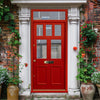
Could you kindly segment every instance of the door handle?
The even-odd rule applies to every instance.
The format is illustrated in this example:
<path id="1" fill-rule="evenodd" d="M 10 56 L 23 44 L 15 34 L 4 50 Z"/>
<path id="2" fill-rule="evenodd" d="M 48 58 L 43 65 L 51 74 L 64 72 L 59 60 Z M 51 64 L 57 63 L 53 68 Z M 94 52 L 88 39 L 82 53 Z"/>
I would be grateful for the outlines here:
<path id="1" fill-rule="evenodd" d="M 36 62 L 36 60 L 33 60 L 33 62 Z"/>
<path id="2" fill-rule="evenodd" d="M 55 62 L 53 61 L 44 61 L 45 64 L 53 64 Z"/>

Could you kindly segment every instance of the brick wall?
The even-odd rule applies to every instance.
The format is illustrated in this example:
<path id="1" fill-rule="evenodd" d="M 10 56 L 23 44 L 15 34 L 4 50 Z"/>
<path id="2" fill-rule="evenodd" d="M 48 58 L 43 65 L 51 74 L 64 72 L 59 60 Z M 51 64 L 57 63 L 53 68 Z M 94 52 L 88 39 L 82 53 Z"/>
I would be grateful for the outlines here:
<path id="1" fill-rule="evenodd" d="M 8 46 L 7 42 L 9 41 L 12 34 L 10 34 L 10 31 L 8 27 L 9 23 L 10 22 L 2 22 L 1 21 L 0 26 L 2 30 L 2 32 L 0 34 L 0 65 L 3 65 L 4 67 L 8 67 L 10 63 L 10 58 L 12 54 L 11 51 L 10 46 Z M 11 10 L 11 11 L 14 15 L 14 20 L 16 23 L 16 30 L 19 30 L 19 22 L 18 18 L 19 20 L 18 15 L 18 7 L 15 5 L 14 4 Z"/>
<path id="2" fill-rule="evenodd" d="M 97 32 L 98 36 L 97 43 L 95 45 L 96 51 L 97 61 L 97 65 L 95 66 L 100 72 L 100 5 L 97 1 L 96 3 L 96 0 L 88 0 L 88 3 L 84 6 L 82 6 L 81 12 L 82 10 L 81 17 L 81 23 L 82 25 L 85 21 L 89 20 L 92 21 L 97 25 L 93 28 L 96 29 L 99 31 Z"/>

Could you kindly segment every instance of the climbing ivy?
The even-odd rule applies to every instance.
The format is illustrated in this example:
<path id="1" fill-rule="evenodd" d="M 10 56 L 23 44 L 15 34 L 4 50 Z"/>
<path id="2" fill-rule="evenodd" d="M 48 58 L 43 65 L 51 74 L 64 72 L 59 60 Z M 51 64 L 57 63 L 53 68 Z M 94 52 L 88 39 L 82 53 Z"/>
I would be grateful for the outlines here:
<path id="1" fill-rule="evenodd" d="M 11 4 L 11 0 L 6 0 L 8 1 L 2 0 L 0 0 L 0 21 L 5 21 L 14 20 L 14 16 L 10 11 Z"/>
<path id="2" fill-rule="evenodd" d="M 18 30 L 15 29 L 16 25 L 15 21 L 14 20 L 14 15 L 11 10 L 13 7 L 12 3 L 11 5 L 11 0 L 0 0 L 0 23 L 1 23 L 0 25 L 1 29 L 0 27 L 0 32 L 1 34 L 2 27 L 3 25 L 1 24 L 7 23 L 8 25 L 9 31 L 9 35 L 10 33 L 11 37 L 9 41 L 7 41 L 8 46 L 9 44 L 10 50 L 11 51 L 7 51 L 8 55 L 12 55 L 10 57 L 10 66 L 9 64 L 8 68 L 10 75 L 8 83 L 12 83 L 18 85 L 18 83 L 22 82 L 20 79 L 18 73 L 19 75 L 19 62 L 17 63 L 15 63 L 17 58 L 18 61 L 20 56 L 21 57 L 22 57 L 18 52 L 19 45 L 21 45 L 21 42 L 19 41 L 21 38 L 19 33 Z"/>

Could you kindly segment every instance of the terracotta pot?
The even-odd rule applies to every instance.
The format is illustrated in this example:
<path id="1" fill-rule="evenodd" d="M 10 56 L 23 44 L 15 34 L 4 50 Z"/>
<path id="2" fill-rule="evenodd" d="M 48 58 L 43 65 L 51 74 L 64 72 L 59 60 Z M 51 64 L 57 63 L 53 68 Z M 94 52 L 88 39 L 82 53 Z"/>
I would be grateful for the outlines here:
<path id="1" fill-rule="evenodd" d="M 9 85 L 7 89 L 7 100 L 18 100 L 19 93 L 19 89 L 18 86 L 14 85 Z"/>
<path id="2" fill-rule="evenodd" d="M 100 84 L 96 84 L 96 85 L 98 89 L 99 95 L 100 97 Z"/>
<path id="3" fill-rule="evenodd" d="M 0 85 L 0 99 L 1 97 L 1 91 L 2 85 Z"/>
<path id="4" fill-rule="evenodd" d="M 91 83 L 86 83 L 88 84 L 82 83 L 81 86 L 81 91 L 83 99 L 84 100 L 93 100 L 93 99 L 95 92 L 95 88 L 93 84 Z"/>

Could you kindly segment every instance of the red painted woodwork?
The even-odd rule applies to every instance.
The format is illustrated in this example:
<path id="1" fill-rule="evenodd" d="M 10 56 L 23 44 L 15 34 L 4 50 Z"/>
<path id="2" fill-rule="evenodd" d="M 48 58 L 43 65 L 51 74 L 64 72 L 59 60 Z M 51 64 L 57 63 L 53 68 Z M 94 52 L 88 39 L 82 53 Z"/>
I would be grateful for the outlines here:
<path id="1" fill-rule="evenodd" d="M 31 71 L 31 92 L 63 92 L 67 92 L 67 37 L 67 28 L 66 30 L 67 24 L 67 10 L 58 10 L 61 11 L 65 11 L 66 13 L 66 20 L 33 20 L 33 11 L 59 11 L 57 10 L 31 10 L 32 15 L 31 20 Z M 51 40 L 61 40 L 61 58 L 52 59 L 51 56 Z M 47 40 L 47 58 L 37 58 L 37 42 L 35 42 L 39 39 L 40 40 Z M 37 25 L 43 25 L 43 36 L 37 36 Z M 46 25 L 52 25 L 52 36 L 46 36 Z M 61 25 L 61 36 L 55 36 L 55 25 Z M 54 63 L 52 64 L 45 64 L 44 61 L 54 61 Z M 49 91 L 48 90 L 49 88 Z"/>

